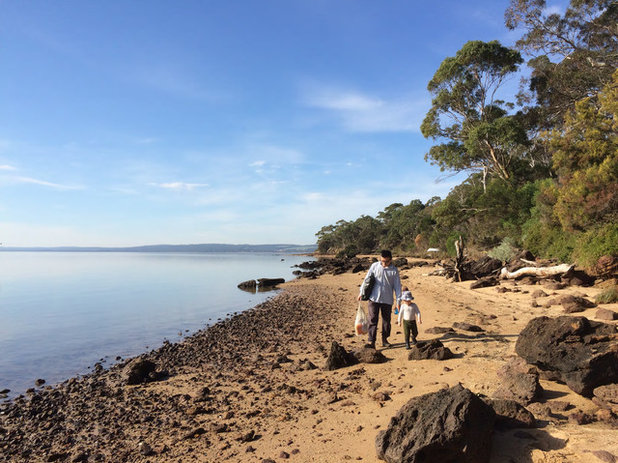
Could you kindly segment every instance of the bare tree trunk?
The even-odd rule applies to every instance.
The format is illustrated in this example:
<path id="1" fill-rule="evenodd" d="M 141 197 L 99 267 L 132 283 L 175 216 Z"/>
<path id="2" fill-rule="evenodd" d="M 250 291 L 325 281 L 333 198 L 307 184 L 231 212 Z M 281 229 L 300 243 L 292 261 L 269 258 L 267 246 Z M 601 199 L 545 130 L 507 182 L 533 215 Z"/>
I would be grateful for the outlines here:
<path id="1" fill-rule="evenodd" d="M 524 276 L 540 276 L 542 277 L 560 275 L 567 273 L 574 267 L 572 264 L 563 264 L 561 265 L 546 267 L 525 267 L 510 273 L 506 268 L 507 267 L 502 268 L 500 275 L 501 279 L 515 279 Z"/>

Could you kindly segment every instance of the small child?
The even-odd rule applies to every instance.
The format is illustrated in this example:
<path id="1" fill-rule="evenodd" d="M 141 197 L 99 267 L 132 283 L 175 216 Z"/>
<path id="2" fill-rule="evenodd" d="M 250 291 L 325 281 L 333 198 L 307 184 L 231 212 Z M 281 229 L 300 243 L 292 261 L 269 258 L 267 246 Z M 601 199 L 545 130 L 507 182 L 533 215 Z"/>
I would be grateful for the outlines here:
<path id="1" fill-rule="evenodd" d="M 410 349 L 410 333 L 412 333 L 412 344 L 417 344 L 416 336 L 418 335 L 417 322 L 422 324 L 421 314 L 417 305 L 411 301 L 413 300 L 413 296 L 409 290 L 403 291 L 399 310 L 399 314 L 397 324 L 400 326 L 403 318 L 404 337 L 405 339 L 406 349 Z"/>
<path id="2" fill-rule="evenodd" d="M 394 306 L 394 314 L 397 315 L 399 314 L 399 310 L 400 302 Z M 409 289 L 407 286 L 403 286 L 402 289 L 402 294 L 405 292 L 409 291 Z"/>

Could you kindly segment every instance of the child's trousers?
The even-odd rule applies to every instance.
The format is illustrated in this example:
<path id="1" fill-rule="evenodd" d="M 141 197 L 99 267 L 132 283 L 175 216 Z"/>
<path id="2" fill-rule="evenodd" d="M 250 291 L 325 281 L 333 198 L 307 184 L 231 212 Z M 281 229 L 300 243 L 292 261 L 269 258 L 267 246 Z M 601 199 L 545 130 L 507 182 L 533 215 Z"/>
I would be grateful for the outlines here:
<path id="1" fill-rule="evenodd" d="M 417 325 L 415 320 L 403 320 L 403 322 L 404 336 L 406 345 L 409 344 L 410 340 L 410 333 L 412 333 L 412 338 L 415 343 L 416 339 L 416 336 L 417 338 L 418 332 Z"/>

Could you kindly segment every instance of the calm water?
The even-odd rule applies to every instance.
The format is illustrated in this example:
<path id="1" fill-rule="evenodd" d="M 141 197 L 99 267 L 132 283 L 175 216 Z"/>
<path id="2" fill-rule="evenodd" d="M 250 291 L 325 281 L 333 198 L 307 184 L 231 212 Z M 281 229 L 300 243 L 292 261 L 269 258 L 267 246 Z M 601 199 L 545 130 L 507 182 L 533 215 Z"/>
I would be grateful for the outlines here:
<path id="1" fill-rule="evenodd" d="M 241 281 L 266 277 L 292 279 L 293 265 L 311 259 L 305 256 L 253 253 L 121 253 L 1 252 L 0 257 L 0 389 L 11 389 L 9 396 L 14 396 L 33 386 L 36 378 L 44 378 L 49 385 L 86 372 L 94 363 L 103 359 L 106 365 L 111 365 L 117 356 L 132 356 L 160 346 L 165 339 L 174 342 L 231 313 L 248 309 L 273 296 L 273 292 L 253 294 L 239 290 L 236 286 Z"/>

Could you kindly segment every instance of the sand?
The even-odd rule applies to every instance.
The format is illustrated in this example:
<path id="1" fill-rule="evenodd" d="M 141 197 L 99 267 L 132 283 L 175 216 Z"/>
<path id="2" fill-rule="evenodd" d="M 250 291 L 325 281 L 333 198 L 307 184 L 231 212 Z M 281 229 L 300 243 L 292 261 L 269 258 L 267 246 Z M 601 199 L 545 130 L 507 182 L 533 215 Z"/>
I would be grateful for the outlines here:
<path id="1" fill-rule="evenodd" d="M 378 432 L 387 428 L 390 418 L 411 398 L 460 383 L 474 392 L 491 396 L 497 387 L 497 370 L 513 355 L 518 334 L 533 317 L 563 315 L 561 306 L 542 307 L 547 298 L 565 294 L 585 295 L 592 299 L 600 289 L 573 287 L 547 292 L 550 296 L 536 300 L 541 307 L 533 307 L 531 293 L 540 287 L 506 282 L 501 285 L 513 291 L 499 294 L 496 287 L 470 290 L 470 282 L 452 283 L 440 276 L 427 276 L 432 267 L 418 267 L 402 271 L 403 284 L 410 287 L 424 319 L 419 328 L 419 340 L 441 337 L 425 333 L 431 327 L 449 327 L 455 322 L 466 322 L 481 326 L 486 332 L 478 338 L 460 331 L 458 336 L 442 340 L 457 356 L 451 360 L 408 361 L 401 327 L 393 324 L 390 349 L 378 348 L 389 360 L 382 364 L 361 364 L 333 371 L 323 369 L 332 340 L 351 350 L 360 349 L 367 339 L 353 335 L 353 323 L 358 304 L 356 298 L 363 274 L 324 275 L 315 280 L 299 279 L 283 285 L 284 292 L 255 309 L 223 324 L 216 336 L 207 330 L 185 341 L 186 346 L 165 348 L 148 356 L 171 373 L 169 379 L 136 386 L 120 385 L 119 367 L 75 382 L 40 391 L 39 412 L 62 415 L 62 421 L 32 416 L 33 405 L 26 402 L 0 408 L 0 461 L 60 461 L 243 462 L 337 462 L 350 461 L 377 462 L 374 440 Z M 558 383 L 541 380 L 545 399 L 534 407 L 538 428 L 494 433 L 490 463 L 569 462 L 605 461 L 591 452 L 602 450 L 618 456 L 618 430 L 600 422 L 577 426 L 567 416 L 578 410 L 595 413 L 597 406 Z M 547 413 L 553 402 L 569 402 L 572 406 L 568 411 Z M 593 319 L 597 308 L 579 314 Z M 618 304 L 603 306 L 618 311 Z M 307 360 L 317 367 L 309 370 Z"/>

